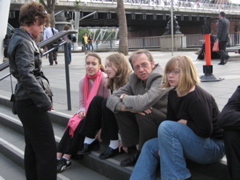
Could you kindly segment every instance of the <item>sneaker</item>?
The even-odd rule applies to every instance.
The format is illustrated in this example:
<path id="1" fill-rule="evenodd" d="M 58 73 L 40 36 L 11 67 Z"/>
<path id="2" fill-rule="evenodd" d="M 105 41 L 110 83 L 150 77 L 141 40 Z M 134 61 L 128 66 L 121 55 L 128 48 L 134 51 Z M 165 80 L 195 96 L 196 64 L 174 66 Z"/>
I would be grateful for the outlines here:
<path id="1" fill-rule="evenodd" d="M 71 161 L 69 160 L 67 160 L 63 158 L 58 162 L 57 167 L 57 173 L 59 173 L 63 172 L 63 171 L 71 166 Z"/>

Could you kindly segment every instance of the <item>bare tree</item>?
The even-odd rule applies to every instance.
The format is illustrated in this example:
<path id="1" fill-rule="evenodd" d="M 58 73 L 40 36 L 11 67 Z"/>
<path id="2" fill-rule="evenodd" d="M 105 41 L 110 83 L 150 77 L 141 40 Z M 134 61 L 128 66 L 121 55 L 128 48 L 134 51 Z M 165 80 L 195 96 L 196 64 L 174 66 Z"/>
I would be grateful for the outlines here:
<path id="1" fill-rule="evenodd" d="M 119 50 L 117 50 L 125 55 L 128 55 L 128 38 L 127 23 L 125 10 L 123 0 L 118 0 L 117 3 L 117 9 L 116 9 L 118 17 L 119 23 Z"/>
<path id="2" fill-rule="evenodd" d="M 55 18 L 54 14 L 55 8 L 55 4 L 56 0 L 39 0 L 39 2 L 43 4 L 47 12 L 50 16 L 50 22 L 52 27 L 55 27 Z"/>

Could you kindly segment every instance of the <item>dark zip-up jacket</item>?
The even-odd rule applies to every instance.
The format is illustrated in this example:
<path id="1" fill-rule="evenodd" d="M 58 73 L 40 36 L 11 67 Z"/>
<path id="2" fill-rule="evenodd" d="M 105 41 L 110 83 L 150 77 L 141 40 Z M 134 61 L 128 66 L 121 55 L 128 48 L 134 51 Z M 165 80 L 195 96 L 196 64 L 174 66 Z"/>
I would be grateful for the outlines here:
<path id="1" fill-rule="evenodd" d="M 31 99 L 35 105 L 39 108 L 40 111 L 46 111 L 52 108 L 52 104 L 51 99 L 52 93 L 47 79 L 44 75 L 41 69 L 42 64 L 40 51 L 32 37 L 25 31 L 21 29 L 15 29 L 14 33 L 9 44 L 8 50 L 8 54 L 10 66 L 10 71 L 13 76 L 17 79 L 17 83 L 15 89 L 15 97 L 16 101 Z"/>

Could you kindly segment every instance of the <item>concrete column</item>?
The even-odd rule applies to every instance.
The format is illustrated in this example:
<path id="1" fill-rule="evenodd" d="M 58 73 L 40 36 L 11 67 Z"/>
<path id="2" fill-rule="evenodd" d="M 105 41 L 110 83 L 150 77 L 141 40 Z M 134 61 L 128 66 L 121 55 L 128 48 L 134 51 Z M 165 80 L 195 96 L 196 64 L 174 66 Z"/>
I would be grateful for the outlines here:
<path id="1" fill-rule="evenodd" d="M 79 31 L 79 26 L 80 16 L 80 12 L 76 10 L 75 13 L 75 24 L 74 22 L 75 29 L 73 29 Z M 77 50 L 79 49 L 78 44 L 78 33 L 74 36 L 76 36 L 76 40 L 77 40 L 75 44 L 74 42 L 74 49 Z"/>
<path id="2" fill-rule="evenodd" d="M 0 63 L 2 63 L 3 57 L 3 40 L 5 36 L 5 35 L 7 32 L 7 28 L 8 20 L 10 9 L 10 0 L 0 0 L 0 22 L 1 26 L 0 31 Z"/>

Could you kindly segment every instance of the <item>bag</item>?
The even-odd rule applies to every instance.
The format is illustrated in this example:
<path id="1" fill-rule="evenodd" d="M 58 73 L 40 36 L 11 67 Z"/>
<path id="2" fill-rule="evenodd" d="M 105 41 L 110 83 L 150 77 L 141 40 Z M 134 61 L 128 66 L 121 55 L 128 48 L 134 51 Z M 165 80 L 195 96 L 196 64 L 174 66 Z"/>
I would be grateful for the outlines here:
<path id="1" fill-rule="evenodd" d="M 16 115 L 17 113 L 16 108 L 15 95 L 13 94 L 12 93 L 10 101 L 12 102 L 12 113 Z"/>
<path id="2" fill-rule="evenodd" d="M 72 40 L 73 37 L 72 34 L 68 34 L 67 36 L 69 40 Z"/>
<path id="3" fill-rule="evenodd" d="M 67 36 L 69 40 L 71 40 L 74 44 L 76 41 L 76 37 L 74 35 L 70 34 L 67 35 Z"/>
<path id="4" fill-rule="evenodd" d="M 44 76 L 36 76 L 36 78 L 38 82 L 50 99 L 52 103 L 52 98 L 53 94 L 51 89 L 50 86 L 48 79 Z"/>
<path id="5" fill-rule="evenodd" d="M 213 52 L 218 52 L 219 50 L 219 41 L 215 41 L 212 49 Z"/>
<path id="6" fill-rule="evenodd" d="M 72 41 L 74 44 L 76 42 L 76 38 L 77 37 L 73 36 Z"/>
<path id="7" fill-rule="evenodd" d="M 60 38 L 52 42 L 52 46 L 54 47 L 59 45 L 60 44 L 62 40 Z M 53 36 L 56 34 L 53 29 L 54 28 L 51 28 Z"/>

